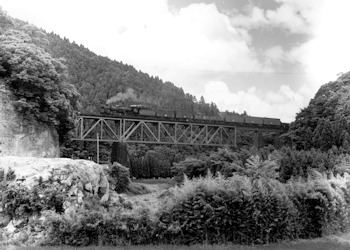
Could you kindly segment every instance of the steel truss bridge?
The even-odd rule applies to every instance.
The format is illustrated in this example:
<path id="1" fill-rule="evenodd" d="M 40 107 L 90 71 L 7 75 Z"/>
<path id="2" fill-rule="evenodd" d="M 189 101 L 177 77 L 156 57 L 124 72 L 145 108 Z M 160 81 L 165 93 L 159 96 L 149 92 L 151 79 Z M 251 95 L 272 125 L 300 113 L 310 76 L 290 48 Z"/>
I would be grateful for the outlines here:
<path id="1" fill-rule="evenodd" d="M 235 145 L 236 131 L 235 126 L 219 124 L 209 124 L 199 123 L 149 119 L 141 118 L 118 118 L 94 116 L 80 116 L 76 127 L 76 131 L 74 140 L 90 141 L 111 142 L 148 143 L 159 144 L 172 144 L 195 145 L 211 145 L 215 146 L 226 145 Z"/>
<path id="2" fill-rule="evenodd" d="M 227 145 L 236 146 L 236 136 L 237 130 L 246 130 L 255 131 L 254 144 L 258 147 L 259 137 L 262 131 L 282 132 L 287 129 L 277 126 L 273 126 L 253 124 L 248 124 L 221 122 L 222 123 L 210 121 L 206 122 L 168 120 L 167 118 L 162 119 L 139 117 L 109 117 L 94 115 L 80 115 L 76 126 L 74 140 L 82 141 L 143 143 L 162 144 L 202 145 L 213 146 L 223 146 Z"/>

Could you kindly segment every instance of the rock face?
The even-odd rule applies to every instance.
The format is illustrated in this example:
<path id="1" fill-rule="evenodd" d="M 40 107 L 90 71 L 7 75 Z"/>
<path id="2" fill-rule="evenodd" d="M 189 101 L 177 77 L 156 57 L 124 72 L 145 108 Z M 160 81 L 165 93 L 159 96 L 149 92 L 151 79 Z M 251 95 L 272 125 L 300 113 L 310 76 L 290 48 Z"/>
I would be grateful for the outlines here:
<path id="1" fill-rule="evenodd" d="M 110 190 L 107 171 L 106 170 L 107 166 L 103 166 L 87 160 L 76 160 L 65 158 L 46 158 L 5 156 L 0 158 L 0 181 L 4 190 L 13 190 L 20 196 L 15 196 L 14 200 L 22 200 L 12 207 L 11 195 L 9 200 L 5 194 L 2 201 L 3 205 L 0 209 L 0 250 L 2 245 L 13 244 L 31 244 L 35 245 L 43 240 L 46 230 L 44 223 L 47 219 L 46 214 L 55 211 L 59 213 L 70 214 L 78 210 L 83 210 L 92 208 L 103 209 L 111 208 L 113 206 L 120 205 L 120 196 L 112 190 Z M 23 211 L 17 207 L 21 206 L 26 206 L 30 207 L 35 206 L 32 204 L 41 204 L 43 210 L 38 214 L 22 214 Z M 37 192 L 37 199 L 28 201 L 28 196 L 23 194 L 23 190 L 29 190 L 32 198 Z M 9 217 L 9 213 L 2 209 L 7 207 L 14 209 L 15 216 Z M 59 211 L 54 207 L 46 207 L 47 202 L 54 202 L 59 205 Z M 53 200 L 50 198 L 52 194 L 59 198 Z"/>
<path id="2" fill-rule="evenodd" d="M 5 88 L 0 81 L 0 156 L 13 156 L 36 157 L 59 157 L 59 145 L 57 132 L 46 125 L 31 121 L 31 122 L 25 120 L 14 112 L 14 108 L 12 104 L 11 95 L 10 91 Z"/>
<path id="3" fill-rule="evenodd" d="M 64 187 L 63 191 L 67 194 L 65 205 L 66 208 L 74 206 L 78 206 L 82 204 L 84 199 L 91 197 L 98 197 L 101 202 L 106 202 L 109 198 L 109 182 L 103 166 L 97 164 L 91 161 L 83 160 L 74 160 L 66 158 L 48 158 L 22 157 L 4 156 L 6 157 L 0 157 L 0 168 L 4 173 L 5 177 L 10 169 L 14 171 L 16 181 L 21 183 L 21 185 L 31 188 L 38 184 L 39 180 L 43 183 L 51 178 L 60 185 Z"/>

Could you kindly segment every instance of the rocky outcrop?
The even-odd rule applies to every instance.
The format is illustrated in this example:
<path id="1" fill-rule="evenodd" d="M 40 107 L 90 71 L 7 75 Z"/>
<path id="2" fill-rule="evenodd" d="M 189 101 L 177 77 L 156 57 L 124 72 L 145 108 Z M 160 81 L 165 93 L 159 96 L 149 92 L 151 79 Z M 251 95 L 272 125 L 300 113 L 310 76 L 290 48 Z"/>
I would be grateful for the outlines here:
<path id="1" fill-rule="evenodd" d="M 100 199 L 102 203 L 107 201 L 109 198 L 109 182 L 103 166 L 87 160 L 76 160 L 65 158 L 48 158 L 22 157 L 4 156 L 6 157 L 0 157 L 0 169 L 5 177 L 7 176 L 10 170 L 14 172 L 15 178 L 14 182 L 18 183 L 30 189 L 37 185 L 39 182 L 45 182 L 49 180 L 53 181 L 63 187 L 62 191 L 66 193 L 65 207 L 78 206 L 82 204 L 84 198 L 96 196 Z"/>
<path id="2" fill-rule="evenodd" d="M 59 157 L 59 144 L 57 132 L 52 128 L 44 124 L 34 121 L 29 121 L 22 118 L 14 111 L 13 102 L 11 98 L 11 92 L 5 88 L 3 84 L 0 83 L 0 156 L 12 156 L 35 157 Z"/>
<path id="3" fill-rule="evenodd" d="M 0 249 L 3 244 L 34 244 L 41 241 L 46 230 L 44 224 L 46 217 L 46 212 L 54 211 L 67 214 L 80 210 L 88 209 L 94 207 L 101 210 L 109 208 L 116 205 L 120 205 L 119 201 L 121 196 L 110 189 L 106 167 L 87 160 L 76 160 L 65 158 L 47 158 L 6 156 L 0 158 L 0 186 L 2 189 L 2 206 L 0 206 Z M 39 213 L 27 213 L 23 212 L 34 206 L 42 207 Z M 55 206 L 47 207 L 47 204 L 54 204 L 59 206 L 59 212 Z M 10 213 L 6 209 L 6 207 L 10 208 Z M 13 203 L 12 199 L 18 201 Z M 29 190 L 25 193 L 23 190 Z M 28 198 L 28 196 L 37 198 Z"/>

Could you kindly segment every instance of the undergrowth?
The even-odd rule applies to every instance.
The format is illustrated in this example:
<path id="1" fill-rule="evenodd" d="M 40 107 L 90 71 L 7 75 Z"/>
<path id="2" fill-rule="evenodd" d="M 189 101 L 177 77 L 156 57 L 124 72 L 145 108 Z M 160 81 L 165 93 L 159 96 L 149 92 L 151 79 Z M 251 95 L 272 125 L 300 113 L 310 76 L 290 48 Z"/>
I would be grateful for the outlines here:
<path id="1" fill-rule="evenodd" d="M 116 210 L 113 214 L 95 211 L 79 211 L 72 215 L 52 213 L 48 218 L 46 225 L 48 231 L 45 243 L 50 245 L 63 244 L 78 246 L 95 245 L 112 245 L 165 244 L 189 245 L 196 244 L 263 244 L 303 238 L 312 238 L 347 231 L 349 227 L 349 195 L 348 191 L 349 175 L 327 177 L 323 175 L 311 176 L 308 181 L 300 180 L 294 180 L 284 184 L 274 179 L 258 178 L 236 175 L 229 177 L 207 175 L 206 177 L 201 177 L 190 180 L 185 177 L 183 185 L 172 189 L 163 199 L 162 205 L 156 212 L 145 208 L 128 212 Z"/>
<path id="2" fill-rule="evenodd" d="M 341 176 L 309 170 L 307 179 L 301 178 L 292 178 L 286 183 L 279 182 L 276 173 L 276 164 L 255 158 L 248 160 L 243 169 L 237 169 L 229 178 L 217 173 L 213 175 L 208 171 L 206 175 L 190 179 L 184 175 L 182 184 L 169 189 L 165 194 L 159 196 L 159 206 L 155 208 L 142 203 L 132 202 L 122 195 L 114 207 L 99 209 L 84 207 L 62 211 L 58 205 L 62 203 L 59 190 L 44 183 L 39 185 L 47 185 L 45 189 L 30 192 L 17 185 L 9 186 L 2 190 L 2 213 L 16 219 L 30 218 L 32 216 L 45 216 L 41 226 L 45 229 L 40 244 L 47 246 L 63 245 L 80 246 L 87 246 L 91 245 L 106 246 L 162 244 L 181 245 L 212 244 L 238 244 L 242 245 L 259 244 L 267 244 L 303 238 L 314 238 L 349 230 L 350 202 L 350 175 L 345 173 Z M 127 170 L 119 166 L 115 165 L 110 171 L 113 182 L 111 188 L 116 191 L 135 189 L 142 193 L 142 187 L 131 185 Z M 55 199 L 51 199 L 48 194 L 54 194 Z M 42 190 L 52 190 L 47 194 Z"/>

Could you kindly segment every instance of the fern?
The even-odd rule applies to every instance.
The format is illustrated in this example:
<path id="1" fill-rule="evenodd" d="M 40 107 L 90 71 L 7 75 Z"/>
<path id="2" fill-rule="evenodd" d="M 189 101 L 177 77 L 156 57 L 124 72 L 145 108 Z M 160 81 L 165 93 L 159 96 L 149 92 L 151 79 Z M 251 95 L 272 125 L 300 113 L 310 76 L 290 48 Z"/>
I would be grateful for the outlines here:
<path id="1" fill-rule="evenodd" d="M 14 170 L 10 169 L 12 168 L 6 167 L 4 167 L 0 169 L 0 184 L 2 181 L 2 185 L 5 186 L 6 186 L 8 181 L 12 181 L 15 180 L 16 176 Z"/>
<path id="2" fill-rule="evenodd" d="M 279 168 L 278 164 L 274 161 L 266 160 L 267 161 L 262 161 L 258 155 L 254 155 L 256 156 L 251 156 L 247 161 L 244 168 L 242 167 L 236 166 L 236 170 L 238 174 L 245 175 L 254 179 L 262 178 L 269 179 L 277 179 L 279 176 L 278 172 Z"/>

